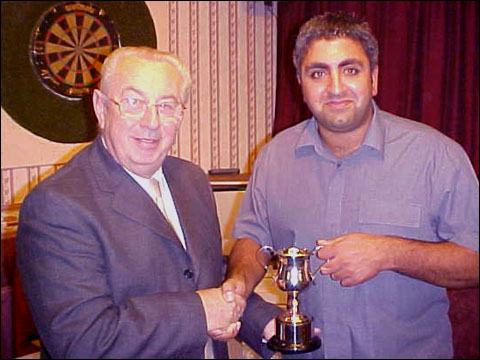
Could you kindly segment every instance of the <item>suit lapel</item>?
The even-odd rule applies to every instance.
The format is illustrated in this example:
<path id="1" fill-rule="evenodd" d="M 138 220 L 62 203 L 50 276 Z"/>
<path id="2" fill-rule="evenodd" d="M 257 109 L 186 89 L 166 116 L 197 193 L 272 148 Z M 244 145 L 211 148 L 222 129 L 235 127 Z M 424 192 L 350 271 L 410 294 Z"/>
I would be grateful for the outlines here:
<path id="1" fill-rule="evenodd" d="M 112 206 L 114 210 L 131 219 L 149 228 L 156 233 L 163 237 L 176 242 L 182 246 L 175 232 L 164 216 L 150 197 L 127 173 L 127 178 L 120 183 L 115 190 Z"/>
<path id="2" fill-rule="evenodd" d="M 113 198 L 112 205 L 113 210 L 123 215 L 148 228 L 162 237 L 176 243 L 183 248 L 175 232 L 151 198 L 141 187 L 115 160 L 102 145 L 100 134 L 92 145 L 92 151 L 90 157 L 90 161 L 94 170 L 99 186 L 102 191 L 112 193 Z"/>
<path id="3" fill-rule="evenodd" d="M 184 186 L 185 182 L 182 178 L 181 172 L 175 171 L 177 170 L 170 161 L 169 156 L 164 160 L 163 168 L 164 174 L 166 178 L 175 204 L 187 247 L 187 252 L 192 262 L 194 268 L 195 280 L 197 281 L 200 274 L 200 263 L 199 259 L 203 252 L 205 245 L 199 241 L 194 241 L 198 237 L 197 233 L 202 221 L 201 212 L 192 200 L 196 195 L 191 187 Z"/>

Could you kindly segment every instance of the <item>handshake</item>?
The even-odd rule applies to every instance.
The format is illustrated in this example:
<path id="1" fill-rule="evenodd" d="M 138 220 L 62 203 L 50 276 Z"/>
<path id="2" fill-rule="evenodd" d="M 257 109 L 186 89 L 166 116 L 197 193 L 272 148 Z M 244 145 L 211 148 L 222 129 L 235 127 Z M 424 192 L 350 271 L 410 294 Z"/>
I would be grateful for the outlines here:
<path id="1" fill-rule="evenodd" d="M 240 319 L 246 306 L 246 298 L 244 282 L 228 279 L 221 287 L 198 290 L 197 293 L 201 299 L 206 316 L 208 334 L 213 340 L 226 341 L 235 337 L 239 332 L 241 324 Z"/>

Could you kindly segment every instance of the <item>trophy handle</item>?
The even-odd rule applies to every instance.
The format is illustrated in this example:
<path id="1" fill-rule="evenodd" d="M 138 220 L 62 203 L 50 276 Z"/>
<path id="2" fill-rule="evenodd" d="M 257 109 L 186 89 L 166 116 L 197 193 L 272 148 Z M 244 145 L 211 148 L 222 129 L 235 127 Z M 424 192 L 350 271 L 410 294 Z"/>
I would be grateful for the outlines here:
<path id="1" fill-rule="evenodd" d="M 265 270 L 266 272 L 267 270 L 270 262 L 276 254 L 274 250 L 271 246 L 265 245 L 258 249 L 256 253 L 256 258 L 258 262 L 262 265 Z"/>
<path id="2" fill-rule="evenodd" d="M 316 256 L 318 251 L 319 250 L 323 248 L 323 245 L 317 245 L 311 250 L 310 251 L 310 255 L 312 255 Z M 312 277 L 312 282 L 314 281 L 320 270 L 323 264 L 322 264 L 318 266 L 318 267 L 315 271 L 310 273 L 311 279 Z"/>

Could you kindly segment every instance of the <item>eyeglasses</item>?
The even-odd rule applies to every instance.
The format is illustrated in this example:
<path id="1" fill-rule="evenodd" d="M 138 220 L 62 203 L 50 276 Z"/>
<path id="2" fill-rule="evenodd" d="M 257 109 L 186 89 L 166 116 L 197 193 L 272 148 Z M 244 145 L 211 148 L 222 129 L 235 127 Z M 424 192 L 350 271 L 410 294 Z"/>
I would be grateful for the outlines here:
<path id="1" fill-rule="evenodd" d="M 152 106 L 156 107 L 157 114 L 162 117 L 178 117 L 182 116 L 184 111 L 186 108 L 183 104 L 173 100 L 164 101 L 157 104 L 149 104 L 142 99 L 131 97 L 124 97 L 118 102 L 108 96 L 102 92 L 105 97 L 118 106 L 120 113 L 125 116 L 138 118 L 143 117 L 148 107 Z"/>

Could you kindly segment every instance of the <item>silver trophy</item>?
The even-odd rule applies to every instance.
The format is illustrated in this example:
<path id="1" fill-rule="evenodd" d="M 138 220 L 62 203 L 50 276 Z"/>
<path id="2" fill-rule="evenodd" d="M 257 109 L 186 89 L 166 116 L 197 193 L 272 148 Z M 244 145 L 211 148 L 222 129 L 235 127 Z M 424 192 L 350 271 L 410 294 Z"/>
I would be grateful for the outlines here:
<path id="1" fill-rule="evenodd" d="M 304 353 L 318 349 L 321 345 L 321 341 L 319 337 L 313 335 L 312 322 L 309 316 L 300 312 L 298 296 L 300 291 L 305 290 L 314 279 L 319 269 L 312 273 L 309 265 L 310 255 L 316 253 L 318 247 L 313 250 L 301 249 L 294 247 L 285 248 L 275 252 L 271 246 L 264 246 L 257 251 L 257 259 L 266 269 L 269 263 L 274 265 L 274 269 L 278 269 L 276 275 L 272 276 L 280 290 L 287 292 L 287 310 L 276 317 L 276 334 L 268 341 L 267 345 L 271 350 L 289 354 Z"/>

